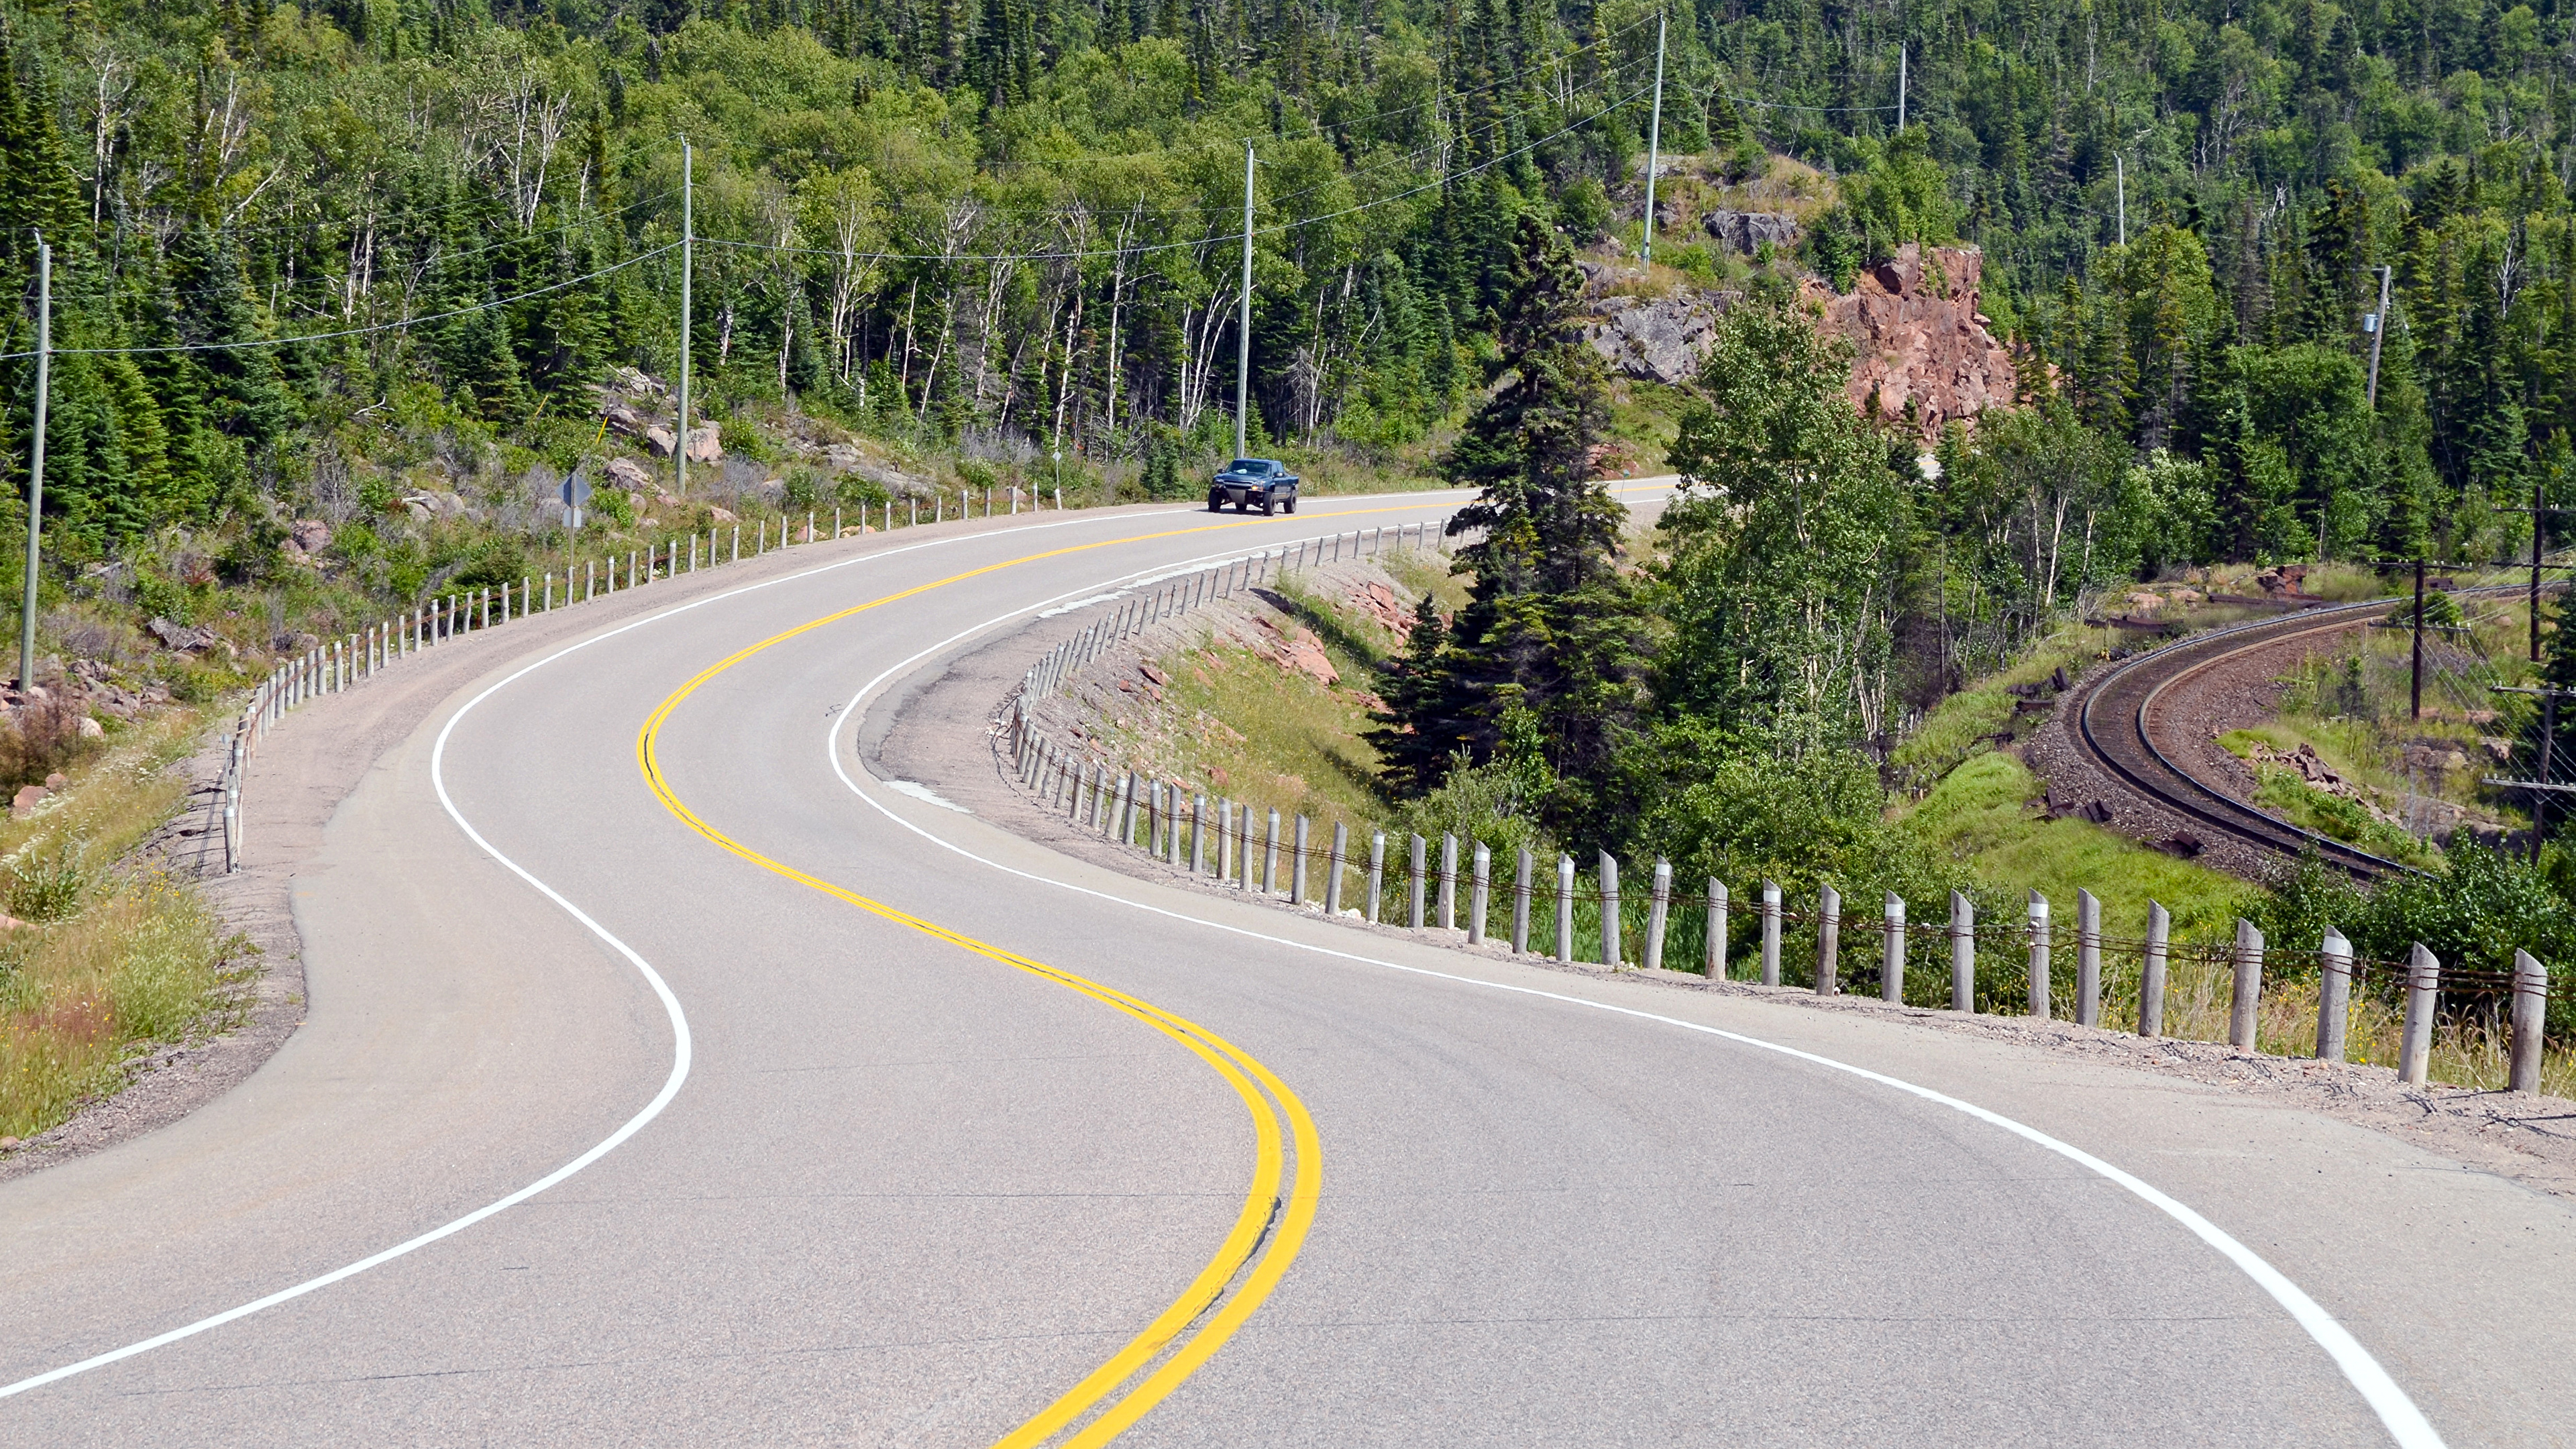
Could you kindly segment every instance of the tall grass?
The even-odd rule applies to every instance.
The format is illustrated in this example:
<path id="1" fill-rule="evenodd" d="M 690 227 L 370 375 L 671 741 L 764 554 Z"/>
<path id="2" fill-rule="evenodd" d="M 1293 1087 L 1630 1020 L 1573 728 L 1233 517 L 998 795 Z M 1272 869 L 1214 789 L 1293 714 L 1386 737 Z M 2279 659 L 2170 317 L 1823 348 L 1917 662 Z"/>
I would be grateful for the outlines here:
<path id="1" fill-rule="evenodd" d="M 146 727 L 81 773 L 43 813 L 0 826 L 0 900 L 22 924 L 0 936 L 0 1136 L 25 1137 L 60 1123 L 85 1099 L 118 1086 L 135 1059 L 159 1045 L 233 1024 L 246 1007 L 240 988 L 253 973 L 253 947 L 227 932 L 191 886 L 130 863 L 131 852 L 177 811 L 186 787 L 167 767 L 189 751 L 196 721 L 178 712 Z"/>

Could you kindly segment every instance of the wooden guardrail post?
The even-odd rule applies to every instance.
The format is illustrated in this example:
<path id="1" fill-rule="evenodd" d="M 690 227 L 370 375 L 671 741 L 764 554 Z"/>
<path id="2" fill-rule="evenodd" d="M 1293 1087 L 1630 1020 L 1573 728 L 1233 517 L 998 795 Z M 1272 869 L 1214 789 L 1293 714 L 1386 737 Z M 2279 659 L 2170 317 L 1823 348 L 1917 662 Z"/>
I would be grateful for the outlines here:
<path id="1" fill-rule="evenodd" d="M 1372 832 L 1366 892 L 1366 919 L 1371 923 L 1376 923 L 1381 919 L 1383 878 L 1386 837 L 1382 830 Z"/>
<path id="2" fill-rule="evenodd" d="M 1534 863 L 1533 853 L 1525 843 L 1517 848 L 1511 942 L 1513 954 L 1525 954 L 1528 950 L 1530 921 L 1533 889 Z"/>
<path id="3" fill-rule="evenodd" d="M 2543 1060 L 2543 1041 L 2548 985 L 2546 968 L 2525 950 L 2515 950 L 2509 1019 L 2509 1091 L 2527 1093 L 2540 1091 Z"/>
<path id="4" fill-rule="evenodd" d="M 2088 890 L 2078 890 L 2078 942 L 2077 1023 L 2087 1027 L 2098 1027 L 2100 1023 L 2101 929 L 2099 900 Z"/>
<path id="5" fill-rule="evenodd" d="M 2150 1038 L 2160 1036 L 2166 992 L 2170 914 L 2160 903 L 2151 900 L 2140 978 L 2138 1008 L 2138 1034 Z"/>
<path id="6" fill-rule="evenodd" d="M 1707 921 L 1703 968 L 1708 979 L 1713 982 L 1729 979 L 1728 926 L 1729 904 L 1728 889 L 1720 879 L 1712 875 L 1709 879 L 1707 894 Z"/>
<path id="7" fill-rule="evenodd" d="M 2340 1062 L 2346 1059 L 2349 1000 L 2354 954 L 2348 939 L 2332 926 L 2326 927 L 2320 943 L 2321 973 L 2319 1010 L 2315 1054 L 2319 1060 Z"/>
<path id="8" fill-rule="evenodd" d="M 1642 963 L 1648 970 L 1663 970 L 1672 873 L 1669 861 L 1660 857 L 1655 864 L 1651 882 L 1647 936 Z"/>
<path id="9" fill-rule="evenodd" d="M 1341 914 L 1348 831 L 1347 822 L 1337 820 L 1334 825 L 1325 896 L 1325 908 L 1328 915 L 1337 917 Z"/>
<path id="10" fill-rule="evenodd" d="M 1780 971 L 1782 912 L 1781 887 L 1775 882 L 1767 879 L 1762 882 L 1760 902 L 1760 950 L 1761 981 L 1767 988 L 1780 985 Z"/>
<path id="11" fill-rule="evenodd" d="M 1204 793 L 1194 792 L 1193 796 L 1191 830 L 1191 859 L 1190 870 L 1193 875 L 1204 874 L 1206 870 L 1205 847 L 1207 801 Z"/>
<path id="12" fill-rule="evenodd" d="M 1457 859 L 1457 838 L 1453 832 L 1444 831 L 1441 840 L 1437 901 L 1437 916 L 1439 928 L 1444 931 L 1455 930 Z"/>
<path id="13" fill-rule="evenodd" d="M 1303 812 L 1295 815 L 1294 828 L 1291 897 L 1293 903 L 1302 906 L 1308 898 L 1308 859 L 1310 832 L 1309 818 Z"/>
<path id="14" fill-rule="evenodd" d="M 1961 892 L 1954 890 L 1950 893 L 1951 1010 L 1963 1012 L 1973 1011 L 1975 956 L 1973 903 Z"/>
<path id="15" fill-rule="evenodd" d="M 1264 840 L 1264 861 L 1261 888 L 1265 895 L 1277 895 L 1279 854 L 1281 842 L 1281 815 L 1275 807 L 1267 810 Z"/>
<path id="16" fill-rule="evenodd" d="M 2419 942 L 2411 946 L 2407 978 L 2398 1076 L 2402 1084 L 2420 1086 L 2425 1083 L 2440 982 L 2439 963 L 2433 952 Z"/>
<path id="17" fill-rule="evenodd" d="M 1572 964 L 1573 956 L 1575 870 L 1571 855 L 1561 853 L 1558 865 L 1555 958 L 1560 964 Z"/>
<path id="18" fill-rule="evenodd" d="M 1408 928 L 1418 931 L 1424 927 L 1426 918 L 1426 839 L 1418 833 L 1409 834 L 1408 859 Z"/>
<path id="19" fill-rule="evenodd" d="M 2256 1050 L 2259 1005 L 2262 989 L 2262 962 L 2264 939 L 2260 931 L 2250 921 L 2240 918 L 2237 925 L 2233 957 L 2233 989 L 2231 1003 L 2229 1035 L 2230 1044 L 2246 1051 Z"/>
<path id="20" fill-rule="evenodd" d="M 1885 892 L 1884 911 L 1884 933 L 1881 973 L 1881 998 L 1886 1003 L 1902 1003 L 1906 942 L 1906 906 L 1902 898 L 1894 891 Z"/>
<path id="21" fill-rule="evenodd" d="M 1839 993 L 1839 945 L 1840 895 L 1830 883 L 1821 883 L 1819 894 L 1819 916 L 1814 986 L 1814 994 L 1828 996 Z"/>
<path id="22" fill-rule="evenodd" d="M 1469 944 L 1482 944 L 1486 938 L 1486 927 L 1490 906 L 1490 848 L 1485 842 L 1477 841 L 1472 852 L 1472 886 L 1467 933 Z"/>
<path id="23" fill-rule="evenodd" d="M 2028 1016 L 2045 1019 L 2051 1016 L 2050 1001 L 2052 957 L 2050 907 L 2046 897 L 2034 889 L 2029 892 L 2028 907 L 2029 960 L 2028 967 Z"/>
<path id="24" fill-rule="evenodd" d="M 1602 963 L 1608 969 L 1616 970 L 1624 964 L 1620 938 L 1621 930 L 1618 865 L 1614 856 L 1605 850 L 1599 853 L 1597 881 L 1600 897 L 1600 927 Z"/>

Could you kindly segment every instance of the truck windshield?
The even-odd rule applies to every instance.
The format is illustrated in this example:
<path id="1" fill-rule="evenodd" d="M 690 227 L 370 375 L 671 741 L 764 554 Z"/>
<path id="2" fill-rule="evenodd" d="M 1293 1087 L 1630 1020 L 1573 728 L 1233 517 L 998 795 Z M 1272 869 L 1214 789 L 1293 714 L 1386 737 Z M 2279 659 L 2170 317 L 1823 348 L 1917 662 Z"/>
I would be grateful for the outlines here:
<path id="1" fill-rule="evenodd" d="M 1232 461 L 1228 471 L 1238 472 L 1256 475 L 1267 475 L 1271 466 L 1267 460 L 1237 458 Z"/>

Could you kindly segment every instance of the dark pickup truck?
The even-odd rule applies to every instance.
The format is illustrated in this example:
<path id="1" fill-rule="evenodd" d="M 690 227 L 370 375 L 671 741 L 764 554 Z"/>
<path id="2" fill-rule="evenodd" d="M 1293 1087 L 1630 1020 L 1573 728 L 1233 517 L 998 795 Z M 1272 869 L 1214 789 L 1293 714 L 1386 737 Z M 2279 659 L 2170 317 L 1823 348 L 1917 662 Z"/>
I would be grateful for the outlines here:
<path id="1" fill-rule="evenodd" d="M 1208 497 L 1209 511 L 1219 511 L 1230 501 L 1240 513 L 1256 505 L 1265 516 L 1279 510 L 1294 514 L 1300 480 L 1280 462 L 1268 459 L 1237 458 L 1214 477 Z"/>

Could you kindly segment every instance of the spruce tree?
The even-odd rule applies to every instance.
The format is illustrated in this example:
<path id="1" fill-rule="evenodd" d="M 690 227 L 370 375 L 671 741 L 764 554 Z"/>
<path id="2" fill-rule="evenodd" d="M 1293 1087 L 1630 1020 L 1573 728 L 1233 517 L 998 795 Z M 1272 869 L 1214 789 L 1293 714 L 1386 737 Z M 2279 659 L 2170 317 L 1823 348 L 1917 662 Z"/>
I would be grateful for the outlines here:
<path id="1" fill-rule="evenodd" d="M 1455 570 L 1473 577 L 1469 601 L 1445 627 L 1425 599 L 1373 734 L 1390 788 L 1414 794 L 1436 787 L 1459 761 L 1479 766 L 1494 759 L 1512 723 L 1535 720 L 1550 772 L 1577 780 L 1606 766 L 1639 713 L 1643 657 L 1633 600 L 1616 567 L 1615 544 L 1623 510 L 1595 477 L 1594 456 L 1608 420 L 1607 386 L 1600 360 L 1579 327 L 1583 277 L 1562 237 L 1536 215 L 1524 213 L 1515 227 L 1509 291 L 1497 328 L 1503 350 L 1490 395 L 1476 407 L 1440 467 L 1450 482 L 1479 484 L 1479 498 L 1454 516 L 1450 532 L 1482 535 L 1460 548 Z M 1570 797 L 1534 804 L 1564 827 L 1590 828 Z"/>

